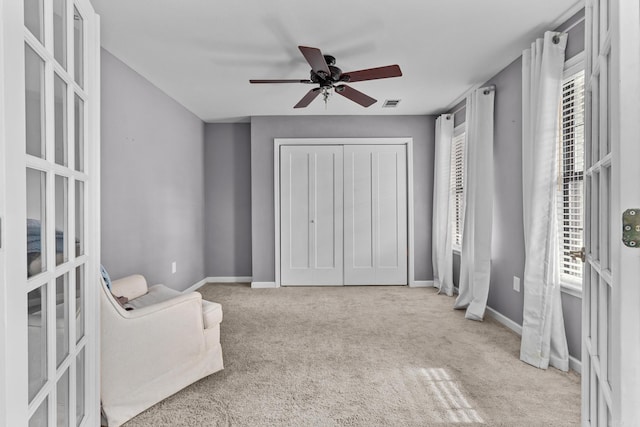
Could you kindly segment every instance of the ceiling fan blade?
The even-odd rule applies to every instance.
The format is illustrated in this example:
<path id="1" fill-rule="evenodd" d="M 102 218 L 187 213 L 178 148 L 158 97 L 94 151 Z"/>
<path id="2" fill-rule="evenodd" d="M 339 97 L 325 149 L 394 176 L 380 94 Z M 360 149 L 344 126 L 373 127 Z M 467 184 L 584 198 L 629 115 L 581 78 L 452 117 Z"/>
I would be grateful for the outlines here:
<path id="1" fill-rule="evenodd" d="M 337 93 L 359 104 L 364 107 L 368 107 L 372 105 L 378 101 L 376 99 L 372 98 L 367 95 L 348 86 L 344 85 L 340 85 L 335 88 L 336 93 Z"/>
<path id="2" fill-rule="evenodd" d="M 257 84 L 268 83 L 314 83 L 310 80 L 290 79 L 270 80 L 267 80 L 253 79 L 249 82 L 253 84 L 259 83 Z"/>
<path id="3" fill-rule="evenodd" d="M 313 71 L 317 74 L 322 73 L 326 76 L 331 75 L 329 68 L 322 53 L 319 49 L 311 47 L 302 46 L 298 46 L 300 51 L 304 56 L 307 61 L 310 65 Z"/>
<path id="4" fill-rule="evenodd" d="M 308 106 L 320 93 L 320 88 L 316 88 L 309 91 L 294 107 L 295 108 L 303 108 Z"/>
<path id="5" fill-rule="evenodd" d="M 399 77 L 403 75 L 398 65 L 391 65 L 387 66 L 374 68 L 342 73 L 344 77 L 348 76 L 348 78 L 343 81 L 354 82 L 370 80 L 389 78 L 394 77 Z"/>

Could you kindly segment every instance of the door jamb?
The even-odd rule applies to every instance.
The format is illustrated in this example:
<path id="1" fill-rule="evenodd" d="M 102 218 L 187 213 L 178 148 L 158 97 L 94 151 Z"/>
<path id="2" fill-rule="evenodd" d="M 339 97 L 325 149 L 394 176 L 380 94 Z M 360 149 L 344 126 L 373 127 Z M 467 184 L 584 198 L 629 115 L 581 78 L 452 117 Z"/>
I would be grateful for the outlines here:
<path id="1" fill-rule="evenodd" d="M 407 156 L 407 231 L 408 255 L 407 272 L 408 283 L 410 287 L 416 286 L 414 262 L 414 198 L 413 175 L 413 138 L 407 137 L 394 138 L 274 138 L 274 171 L 275 247 L 275 287 L 281 287 L 281 266 L 280 251 L 281 247 L 280 234 L 280 147 L 289 145 L 405 145 Z"/>

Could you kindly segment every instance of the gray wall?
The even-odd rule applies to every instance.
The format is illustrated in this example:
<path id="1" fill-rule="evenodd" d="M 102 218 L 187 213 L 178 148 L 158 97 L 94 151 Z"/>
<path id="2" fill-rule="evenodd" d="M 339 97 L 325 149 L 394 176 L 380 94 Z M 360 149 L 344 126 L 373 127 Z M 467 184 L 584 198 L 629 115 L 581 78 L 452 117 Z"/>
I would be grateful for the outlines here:
<path id="1" fill-rule="evenodd" d="M 523 293 L 513 291 L 513 276 L 523 279 L 525 255 L 523 229 L 522 168 L 522 62 L 521 56 L 484 84 L 496 84 L 495 105 L 495 139 L 494 144 L 495 184 L 492 245 L 491 283 L 488 301 L 488 306 L 521 325 L 523 317 Z M 581 299 L 562 293 L 562 299 L 567 337 L 570 354 L 579 359 L 581 354 Z M 566 51 L 566 60 L 584 50 L 584 23 L 580 23 L 570 31 Z M 557 30 L 562 31 L 584 15 L 583 10 L 560 26 Z M 454 254 L 454 278 L 458 284 L 460 260 L 458 254 Z"/>
<path id="2" fill-rule="evenodd" d="M 522 62 L 519 58 L 486 83 L 496 85 L 495 107 L 494 172 L 495 173 L 492 248 L 491 283 L 488 301 L 488 305 L 518 323 L 522 325 L 523 303 L 523 293 L 513 291 L 513 276 L 523 277 L 525 256 L 524 251 L 522 183 L 522 82 L 521 73 Z"/>
<path id="3" fill-rule="evenodd" d="M 180 291 L 205 278 L 204 257 L 204 164 L 203 159 L 204 123 L 199 119 L 108 52 L 103 49 L 101 56 L 101 75 L 102 145 L 101 158 L 102 200 L 102 262 L 114 279 L 137 272 L 143 274 L 151 284 L 163 283 Z M 172 261 L 177 261 L 177 274 L 171 274 Z"/>
<path id="4" fill-rule="evenodd" d="M 413 137 L 414 153 L 415 273 L 415 280 L 432 280 L 431 251 L 431 222 L 433 179 L 433 161 L 435 130 L 435 116 L 303 116 L 269 117 L 252 117 L 251 132 L 252 249 L 253 281 L 264 282 L 275 281 L 274 224 L 274 138 L 296 138 Z"/>
<path id="5" fill-rule="evenodd" d="M 205 268 L 207 277 L 234 276 L 251 276 L 252 267 L 251 260 L 251 125 L 247 123 L 235 124 L 207 124 L 205 130 L 205 249 Z"/>

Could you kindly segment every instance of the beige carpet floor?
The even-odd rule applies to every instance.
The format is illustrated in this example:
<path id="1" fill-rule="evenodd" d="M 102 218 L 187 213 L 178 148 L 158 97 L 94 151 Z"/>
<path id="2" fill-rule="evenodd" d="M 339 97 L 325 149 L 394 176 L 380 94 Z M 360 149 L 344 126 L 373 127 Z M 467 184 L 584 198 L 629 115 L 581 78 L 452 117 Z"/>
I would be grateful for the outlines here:
<path id="1" fill-rule="evenodd" d="M 463 312 L 451 310 L 454 299 L 436 294 L 433 288 L 370 287 L 250 289 L 247 284 L 209 284 L 199 289 L 205 298 L 223 304 L 224 318 L 221 329 L 225 369 L 192 385 L 134 418 L 126 426 L 458 426 L 579 426 L 580 380 L 576 373 L 563 373 L 555 369 L 539 370 L 519 361 L 519 337 L 491 319 L 480 322 L 465 320 Z"/>

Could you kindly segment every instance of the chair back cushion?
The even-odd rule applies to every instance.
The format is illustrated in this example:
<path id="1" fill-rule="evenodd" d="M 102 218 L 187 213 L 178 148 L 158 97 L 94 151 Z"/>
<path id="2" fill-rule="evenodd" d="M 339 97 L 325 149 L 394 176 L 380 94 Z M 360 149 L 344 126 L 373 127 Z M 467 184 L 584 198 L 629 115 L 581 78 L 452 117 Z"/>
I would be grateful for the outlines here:
<path id="1" fill-rule="evenodd" d="M 111 279 L 108 273 L 104 267 L 104 266 L 101 265 L 100 268 L 100 272 L 105 283 L 108 289 L 111 291 Z"/>

